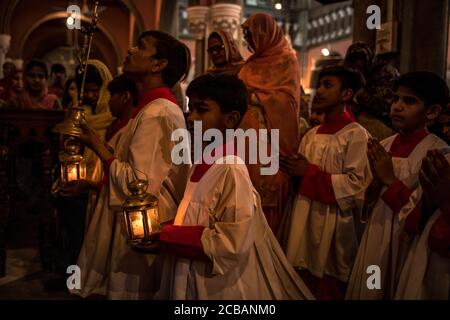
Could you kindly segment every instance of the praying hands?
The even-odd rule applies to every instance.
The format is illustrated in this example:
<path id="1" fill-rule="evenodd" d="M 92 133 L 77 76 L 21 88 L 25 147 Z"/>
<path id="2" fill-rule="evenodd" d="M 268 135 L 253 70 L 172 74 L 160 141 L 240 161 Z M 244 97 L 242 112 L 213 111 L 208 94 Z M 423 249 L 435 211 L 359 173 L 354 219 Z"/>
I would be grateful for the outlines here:
<path id="1" fill-rule="evenodd" d="M 419 173 L 419 177 L 422 188 L 430 200 L 444 212 L 450 212 L 450 199 L 449 195 L 450 185 L 450 165 L 446 158 L 440 150 L 431 150 L 427 152 L 427 156 L 423 160 L 421 169 Z"/>
<path id="2" fill-rule="evenodd" d="M 384 148 L 377 139 L 369 139 L 368 144 L 368 149 L 367 154 L 369 161 L 372 173 L 375 179 L 378 179 L 382 183 L 387 186 L 391 185 L 397 181 L 397 179 L 394 173 L 392 158 L 390 154 Z"/>

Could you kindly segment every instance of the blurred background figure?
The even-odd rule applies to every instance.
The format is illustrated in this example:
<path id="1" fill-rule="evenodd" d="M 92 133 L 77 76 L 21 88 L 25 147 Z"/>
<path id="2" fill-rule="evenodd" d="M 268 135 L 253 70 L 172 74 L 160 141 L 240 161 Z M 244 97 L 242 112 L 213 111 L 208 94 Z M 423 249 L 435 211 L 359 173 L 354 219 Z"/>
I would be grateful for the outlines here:
<path id="1" fill-rule="evenodd" d="M 5 62 L 2 67 L 3 69 L 3 78 L 0 79 L 0 94 L 4 89 L 5 83 L 10 74 L 16 69 L 16 66 L 11 62 Z"/>
<path id="2" fill-rule="evenodd" d="M 66 71 L 65 67 L 61 64 L 53 64 L 51 67 L 50 80 L 49 93 L 55 94 L 59 99 L 61 99 L 63 95 L 64 90 L 64 86 L 66 79 Z"/>
<path id="3" fill-rule="evenodd" d="M 62 108 L 57 96 L 53 94 L 48 93 L 47 78 L 48 80 L 48 72 L 46 64 L 42 60 L 32 59 L 26 65 L 23 80 L 23 89 L 20 95 L 18 95 L 15 99 L 11 100 L 11 107 L 25 109 L 56 109 L 58 110 Z"/>
<path id="4" fill-rule="evenodd" d="M 4 90 L 0 94 L 0 108 L 12 108 L 14 105 L 14 100 L 21 94 L 23 87 L 23 74 L 22 70 L 15 69 L 12 73 L 9 74 L 8 78 L 5 79 Z"/>
<path id="5" fill-rule="evenodd" d="M 372 136 L 382 140 L 396 133 L 392 126 L 389 114 L 390 108 L 393 101 L 393 83 L 400 75 L 397 69 L 390 64 L 376 58 L 371 47 L 363 42 L 355 42 L 348 49 L 344 61 L 344 65 L 357 70 L 361 72 L 366 82 L 365 86 L 356 94 L 351 104 L 351 110 L 357 120 Z"/>
<path id="6" fill-rule="evenodd" d="M 62 107 L 65 109 L 77 104 L 78 96 L 78 89 L 77 84 L 74 77 L 70 77 L 66 82 L 64 87 L 64 91 L 61 99 Z"/>

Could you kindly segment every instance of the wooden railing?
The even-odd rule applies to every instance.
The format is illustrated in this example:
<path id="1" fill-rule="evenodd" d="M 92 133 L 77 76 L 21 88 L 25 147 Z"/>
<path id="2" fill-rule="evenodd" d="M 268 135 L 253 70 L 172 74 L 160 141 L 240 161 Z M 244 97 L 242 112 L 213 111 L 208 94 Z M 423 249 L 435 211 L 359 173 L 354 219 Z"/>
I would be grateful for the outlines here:
<path id="1" fill-rule="evenodd" d="M 57 164 L 57 157 L 59 149 L 59 136 L 51 132 L 52 128 L 64 119 L 64 111 L 42 110 L 20 110 L 0 109 L 0 277 L 5 275 L 6 246 L 19 246 L 37 245 L 40 249 L 41 260 L 44 270 L 52 269 L 53 260 L 52 253 L 52 246 L 55 242 L 53 226 L 56 218 L 50 192 L 52 181 L 52 170 Z"/>

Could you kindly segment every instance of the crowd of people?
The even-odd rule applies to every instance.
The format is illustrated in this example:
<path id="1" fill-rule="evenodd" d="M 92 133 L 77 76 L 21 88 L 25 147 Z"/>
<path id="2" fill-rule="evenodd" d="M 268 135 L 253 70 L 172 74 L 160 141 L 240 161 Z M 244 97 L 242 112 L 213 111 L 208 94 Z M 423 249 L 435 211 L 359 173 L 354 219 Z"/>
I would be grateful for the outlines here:
<path id="1" fill-rule="evenodd" d="M 123 66 L 123 74 L 113 78 L 107 67 L 98 60 L 88 60 L 83 103 L 87 120 L 82 125 L 84 134 L 76 139 L 83 145 L 88 170 L 86 179 L 57 185 L 58 211 L 67 227 L 68 264 L 77 264 L 81 269 L 81 287 L 70 291 L 84 298 L 145 299 L 450 299 L 450 207 L 449 88 L 441 77 L 431 72 L 419 71 L 401 74 L 391 65 L 375 56 L 369 46 L 358 42 L 350 46 L 342 65 L 329 66 L 321 70 L 311 108 L 304 102 L 297 56 L 281 29 L 270 15 L 258 13 L 250 16 L 242 26 L 243 34 L 252 55 L 244 61 L 231 34 L 216 30 L 209 35 L 207 51 L 211 60 L 211 68 L 188 84 L 189 114 L 185 116 L 171 89 L 188 75 L 191 60 L 189 48 L 169 34 L 153 30 L 140 35 L 136 46 L 129 50 Z M 279 144 L 279 171 L 273 175 L 261 175 L 262 163 L 242 163 L 234 150 L 220 146 L 223 155 L 213 163 L 175 164 L 171 157 L 176 143 L 170 137 L 175 130 L 193 128 L 196 121 L 202 122 L 202 132 L 214 128 L 223 133 L 228 129 L 279 129 L 279 141 L 257 140 L 258 148 Z M 1 82 L 0 105 L 5 108 L 42 109 L 69 109 L 77 103 L 77 90 L 81 83 L 80 76 L 65 81 L 65 70 L 56 64 L 51 70 L 52 87 L 47 86 L 47 66 L 39 60 L 30 60 L 22 72 L 6 64 Z M 134 246 L 129 245 L 121 216 L 122 206 L 128 194 L 127 183 L 135 178 L 148 180 L 148 192 L 158 198 L 162 229 L 151 240 Z M 373 265 L 380 269 L 379 278 L 370 278 Z"/>

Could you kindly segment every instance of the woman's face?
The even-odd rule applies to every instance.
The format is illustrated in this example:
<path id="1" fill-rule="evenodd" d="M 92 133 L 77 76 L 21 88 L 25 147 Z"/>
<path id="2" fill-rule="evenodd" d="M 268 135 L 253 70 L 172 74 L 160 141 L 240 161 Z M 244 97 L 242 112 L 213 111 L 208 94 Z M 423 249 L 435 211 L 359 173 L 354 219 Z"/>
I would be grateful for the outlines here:
<path id="1" fill-rule="evenodd" d="M 23 77 L 23 73 L 21 72 L 16 72 L 12 79 L 12 88 L 13 92 L 18 93 L 22 92 L 23 87 L 23 83 L 22 79 Z"/>
<path id="2" fill-rule="evenodd" d="M 76 101 L 78 98 L 78 91 L 77 86 L 74 80 L 70 85 L 68 89 L 68 93 L 72 100 L 72 101 Z"/>
<path id="3" fill-rule="evenodd" d="M 226 54 L 224 45 L 221 39 L 216 37 L 210 37 L 208 41 L 208 48 L 207 50 L 210 57 L 214 65 L 214 66 L 219 67 L 225 66 L 227 62 L 226 58 Z"/>
<path id="4" fill-rule="evenodd" d="M 91 106 L 91 107 L 96 108 L 98 101 L 101 87 L 98 84 L 94 83 L 86 83 L 85 88 L 84 95 L 83 100 L 84 98 L 84 103 Z"/>

